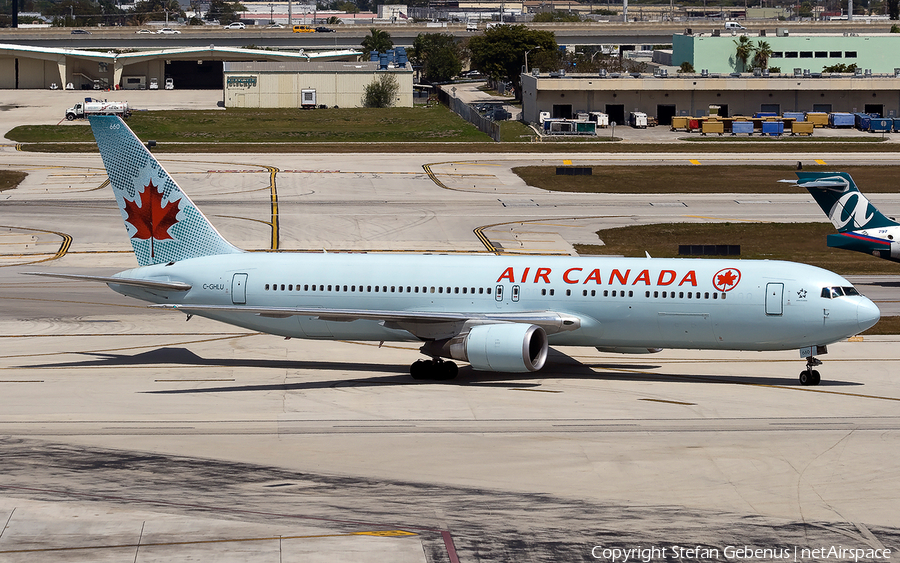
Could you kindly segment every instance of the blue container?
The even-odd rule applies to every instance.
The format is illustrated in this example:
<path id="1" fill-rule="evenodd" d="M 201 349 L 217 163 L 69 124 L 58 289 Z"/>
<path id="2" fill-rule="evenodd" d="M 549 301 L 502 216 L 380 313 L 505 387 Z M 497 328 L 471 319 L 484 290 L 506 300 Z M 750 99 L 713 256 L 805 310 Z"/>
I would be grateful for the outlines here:
<path id="1" fill-rule="evenodd" d="M 783 135 L 784 129 L 784 125 L 783 121 L 762 121 L 762 132 L 765 136 L 767 134 L 773 136 Z"/>
<path id="2" fill-rule="evenodd" d="M 871 118 L 869 127 L 868 132 L 891 132 L 893 128 L 894 124 L 894 119 L 890 118 Z"/>
<path id="3" fill-rule="evenodd" d="M 900 132 L 900 118 L 893 118 L 893 132 Z"/>
<path id="4" fill-rule="evenodd" d="M 753 122 L 749 121 L 733 121 L 732 124 L 732 134 L 747 134 L 752 135 L 754 129 Z"/>
<path id="5" fill-rule="evenodd" d="M 778 117 L 778 114 L 774 112 L 758 112 L 753 115 L 754 118 L 777 117 Z"/>
<path id="6" fill-rule="evenodd" d="M 858 130 L 863 131 L 868 131 L 870 126 L 871 120 L 872 119 L 870 115 L 863 113 L 854 113 L 855 122 L 855 126 Z"/>
<path id="7" fill-rule="evenodd" d="M 805 112 L 784 112 L 783 117 L 786 119 L 793 119 L 797 122 L 805 122 Z"/>
<path id="8" fill-rule="evenodd" d="M 833 128 L 844 127 L 851 127 L 855 126 L 855 115 L 850 113 L 834 112 L 836 113 L 830 113 L 828 117 L 829 126 Z"/>

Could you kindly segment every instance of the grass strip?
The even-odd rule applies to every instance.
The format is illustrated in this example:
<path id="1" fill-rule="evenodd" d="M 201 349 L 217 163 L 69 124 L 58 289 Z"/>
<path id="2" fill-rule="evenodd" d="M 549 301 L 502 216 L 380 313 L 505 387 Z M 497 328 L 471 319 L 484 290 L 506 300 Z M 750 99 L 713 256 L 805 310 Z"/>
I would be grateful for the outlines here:
<path id="1" fill-rule="evenodd" d="M 5 170 L 0 172 L 0 192 L 7 190 L 16 188 L 27 176 L 27 173 L 19 171 Z"/>
<path id="2" fill-rule="evenodd" d="M 807 194 L 806 190 L 789 184 L 779 183 L 783 179 L 795 179 L 796 166 L 751 166 L 713 165 L 699 167 L 685 163 L 685 166 L 594 166 L 590 176 L 574 176 L 556 175 L 556 166 L 538 166 L 518 167 L 511 169 L 530 186 L 552 191 L 588 193 L 674 194 L 679 193 L 700 193 Z M 824 166 L 803 164 L 803 171 L 832 171 L 837 170 L 850 173 L 862 191 L 866 193 L 897 193 L 896 183 L 890 181 L 900 169 L 896 166 L 875 165 L 871 166 Z"/>

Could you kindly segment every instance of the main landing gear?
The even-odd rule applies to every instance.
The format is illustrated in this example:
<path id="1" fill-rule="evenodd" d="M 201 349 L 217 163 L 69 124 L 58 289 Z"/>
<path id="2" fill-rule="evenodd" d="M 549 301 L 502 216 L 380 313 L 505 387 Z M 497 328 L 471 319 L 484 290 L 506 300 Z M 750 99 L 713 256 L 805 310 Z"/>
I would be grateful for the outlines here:
<path id="1" fill-rule="evenodd" d="M 807 362 L 807 366 L 805 370 L 801 372 L 799 378 L 801 385 L 806 386 L 814 386 L 820 384 L 820 375 L 818 371 L 813 368 L 822 364 L 822 361 L 812 356 L 806 358 Z"/>
<path id="2" fill-rule="evenodd" d="M 429 360 L 419 360 L 413 363 L 410 367 L 410 374 L 414 379 L 421 380 L 450 380 L 455 378 L 458 373 L 458 368 L 457 364 L 451 361 L 445 361 L 439 358 Z"/>

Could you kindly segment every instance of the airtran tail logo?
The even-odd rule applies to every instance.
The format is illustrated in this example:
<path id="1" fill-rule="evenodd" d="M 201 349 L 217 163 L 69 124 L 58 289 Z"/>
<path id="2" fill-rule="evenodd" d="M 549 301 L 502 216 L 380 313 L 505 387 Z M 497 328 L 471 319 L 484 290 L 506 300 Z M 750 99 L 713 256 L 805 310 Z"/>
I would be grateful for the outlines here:
<path id="1" fill-rule="evenodd" d="M 842 229 L 849 224 L 852 229 L 860 229 L 865 227 L 874 217 L 874 211 L 869 202 L 859 191 L 851 191 L 845 193 L 837 200 L 828 213 L 828 217 L 837 229 Z"/>

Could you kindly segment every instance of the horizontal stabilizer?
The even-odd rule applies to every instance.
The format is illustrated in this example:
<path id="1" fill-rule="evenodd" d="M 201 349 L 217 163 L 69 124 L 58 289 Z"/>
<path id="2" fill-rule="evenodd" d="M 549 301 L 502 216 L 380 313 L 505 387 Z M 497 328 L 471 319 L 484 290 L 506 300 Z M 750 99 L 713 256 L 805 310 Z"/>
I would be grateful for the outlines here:
<path id="1" fill-rule="evenodd" d="M 181 291 L 187 291 L 191 289 L 192 285 L 182 282 L 177 282 L 157 281 L 142 279 L 125 278 L 110 276 L 95 276 L 71 274 L 50 273 L 42 272 L 22 272 L 22 274 L 57 278 L 81 281 L 87 281 L 130 286 L 158 290 Z"/>

